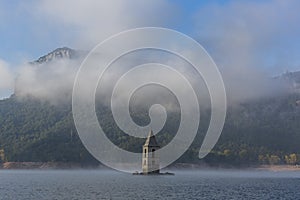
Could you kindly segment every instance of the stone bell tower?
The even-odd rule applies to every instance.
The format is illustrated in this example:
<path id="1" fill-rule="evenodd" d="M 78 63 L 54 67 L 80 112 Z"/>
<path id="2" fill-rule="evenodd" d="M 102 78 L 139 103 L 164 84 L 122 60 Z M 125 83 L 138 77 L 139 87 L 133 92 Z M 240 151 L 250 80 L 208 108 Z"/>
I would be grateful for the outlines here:
<path id="1" fill-rule="evenodd" d="M 159 156 L 157 152 L 156 152 L 160 147 L 157 142 L 152 130 L 150 130 L 145 143 L 143 146 L 143 152 L 142 157 L 143 155 L 142 162 L 142 166 L 143 174 L 158 174 L 160 173 L 159 168 Z"/>

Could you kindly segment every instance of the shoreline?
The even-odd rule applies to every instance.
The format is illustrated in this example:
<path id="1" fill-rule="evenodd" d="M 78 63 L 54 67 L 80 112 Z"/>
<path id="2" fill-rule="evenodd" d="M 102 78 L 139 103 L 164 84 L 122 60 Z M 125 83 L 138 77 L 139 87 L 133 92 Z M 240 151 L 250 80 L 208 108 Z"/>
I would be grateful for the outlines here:
<path id="1" fill-rule="evenodd" d="M 43 169 L 48 170 L 52 170 L 58 169 L 56 170 L 64 169 L 68 170 L 69 169 L 105 169 L 106 167 L 102 165 L 90 164 L 75 163 L 67 162 L 3 162 L 5 163 L 0 163 L 0 170 L 12 170 L 16 169 L 25 170 L 32 170 L 39 169 L 43 170 Z"/>
<path id="2" fill-rule="evenodd" d="M 281 172 L 286 172 L 299 171 L 300 173 L 300 165 L 246 165 L 242 166 L 226 165 L 212 166 L 200 164 L 184 163 L 177 163 L 165 169 L 172 170 L 243 170 L 262 171 Z"/>
<path id="3" fill-rule="evenodd" d="M 41 170 L 63 170 L 90 169 L 111 169 L 101 164 L 86 164 L 80 163 L 58 162 L 5 162 L 0 164 L 0 170 L 30 170 L 40 169 Z M 268 171 L 278 172 L 285 171 L 300 171 L 300 165 L 267 165 L 245 166 L 232 166 L 226 165 L 212 166 L 200 164 L 186 163 L 176 163 L 162 170 L 245 170 Z"/>
<path id="4" fill-rule="evenodd" d="M 262 165 L 258 167 L 255 169 L 260 170 L 264 170 L 276 172 L 285 171 L 300 171 L 300 166 L 298 165 Z"/>

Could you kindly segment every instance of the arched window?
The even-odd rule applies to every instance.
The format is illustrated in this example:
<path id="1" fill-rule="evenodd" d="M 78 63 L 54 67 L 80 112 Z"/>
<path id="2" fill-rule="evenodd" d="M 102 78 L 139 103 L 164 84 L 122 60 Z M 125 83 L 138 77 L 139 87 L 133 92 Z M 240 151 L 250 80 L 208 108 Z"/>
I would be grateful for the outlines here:
<path id="1" fill-rule="evenodd" d="M 156 157 L 154 155 L 155 149 L 152 149 L 152 157 Z"/>

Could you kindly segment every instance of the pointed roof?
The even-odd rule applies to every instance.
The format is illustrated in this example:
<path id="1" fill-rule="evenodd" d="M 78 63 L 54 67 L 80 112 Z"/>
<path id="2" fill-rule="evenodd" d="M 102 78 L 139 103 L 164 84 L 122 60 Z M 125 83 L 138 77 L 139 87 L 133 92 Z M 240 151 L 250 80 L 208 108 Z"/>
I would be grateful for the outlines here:
<path id="1" fill-rule="evenodd" d="M 154 134 L 153 133 L 152 129 L 150 130 L 145 143 L 144 146 L 153 147 L 160 147 L 157 142 Z"/>

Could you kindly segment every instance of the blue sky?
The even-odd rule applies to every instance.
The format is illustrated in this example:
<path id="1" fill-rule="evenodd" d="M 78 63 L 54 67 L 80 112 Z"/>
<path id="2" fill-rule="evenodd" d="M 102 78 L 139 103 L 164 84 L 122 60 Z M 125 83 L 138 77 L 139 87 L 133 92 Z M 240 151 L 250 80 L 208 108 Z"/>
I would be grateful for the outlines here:
<path id="1" fill-rule="evenodd" d="M 6 63 L 4 67 L 7 73 L 16 74 L 22 64 L 35 59 L 59 47 L 66 46 L 78 49 L 89 49 L 110 35 L 129 28 L 148 26 L 161 26 L 175 29 L 191 36 L 197 40 L 204 46 L 219 65 L 237 70 L 249 70 L 258 69 L 273 75 L 281 73 L 286 70 L 294 71 L 300 69 L 300 61 L 299 57 L 300 49 L 300 16 L 299 12 L 300 2 L 296 0 L 258 0 L 252 1 L 240 0 L 209 0 L 205 1 L 195 0 L 157 0 L 149 1 L 125 0 L 101 1 L 89 0 L 85 1 L 33 0 L 24 1 L 10 0 L 0 0 L 0 60 Z M 10 94 L 12 90 L 0 85 L 0 93 Z M 1 85 L 10 85 L 4 83 L 0 81 Z"/>
<path id="2" fill-rule="evenodd" d="M 18 64 L 28 59 L 34 59 L 58 47 L 65 46 L 72 46 L 72 42 L 65 38 L 64 32 L 60 25 L 51 22 L 51 20 L 46 20 L 42 15 L 39 19 L 38 15 L 33 14 L 38 8 L 38 1 L 30 0 L 26 1 L 10 0 L 0 1 L 0 10 L 3 18 L 0 22 L 0 41 L 1 45 L 0 50 L 0 58 L 1 58 L 13 64 Z M 183 0 L 172 0 L 171 3 L 179 7 L 181 16 L 185 20 L 179 25 L 172 27 L 191 35 L 193 31 L 192 18 L 194 15 L 201 7 L 213 4 L 222 5 L 232 2 L 228 0 L 210 0 L 206 1 L 192 0 L 187 1 Z M 33 5 L 34 6 L 33 10 L 29 7 Z"/>
<path id="3" fill-rule="evenodd" d="M 29 5 L 35 1 L 20 1 L 14 0 L 12 1 L 4 1 L 0 3 L 1 8 L 0 11 L 4 10 L 4 17 L 1 21 L 0 28 L 0 41 L 1 45 L 0 50 L 0 58 L 1 58 L 13 64 L 18 64 L 26 60 L 36 59 L 38 57 L 59 46 L 64 44 L 60 35 L 60 31 L 57 31 L 54 25 L 50 25 L 49 22 L 44 22 L 33 15 L 29 10 Z"/>

